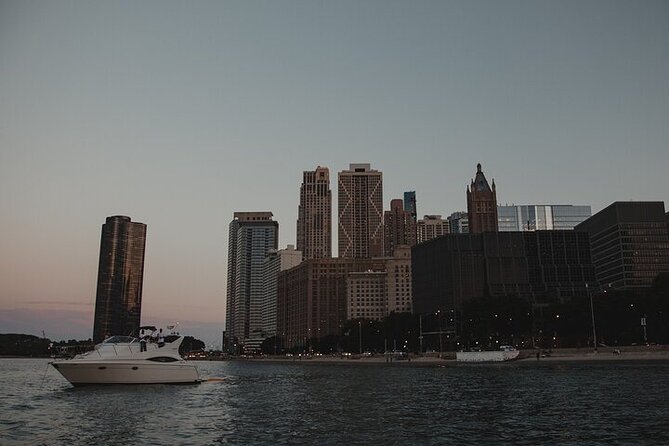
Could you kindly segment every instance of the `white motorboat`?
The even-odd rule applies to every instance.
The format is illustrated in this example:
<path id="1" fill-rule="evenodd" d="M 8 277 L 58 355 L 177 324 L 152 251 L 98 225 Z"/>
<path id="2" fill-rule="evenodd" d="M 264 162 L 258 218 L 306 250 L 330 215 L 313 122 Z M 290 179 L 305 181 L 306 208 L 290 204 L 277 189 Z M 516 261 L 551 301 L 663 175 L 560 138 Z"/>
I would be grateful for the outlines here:
<path id="1" fill-rule="evenodd" d="M 139 339 L 128 336 L 112 336 L 96 346 L 94 350 L 74 357 L 73 359 L 54 361 L 50 363 L 74 386 L 97 384 L 159 384 L 196 383 L 200 381 L 197 369 L 194 365 L 184 360 L 179 353 L 179 347 L 183 341 L 183 337 L 179 337 L 172 341 L 161 346 L 156 343 L 150 342 L 145 343 L 146 349 L 144 352 Z"/>
<path id="2" fill-rule="evenodd" d="M 519 356 L 520 352 L 512 346 L 501 346 L 499 351 L 464 351 L 456 352 L 456 360 L 460 362 L 501 362 L 515 359 Z"/>

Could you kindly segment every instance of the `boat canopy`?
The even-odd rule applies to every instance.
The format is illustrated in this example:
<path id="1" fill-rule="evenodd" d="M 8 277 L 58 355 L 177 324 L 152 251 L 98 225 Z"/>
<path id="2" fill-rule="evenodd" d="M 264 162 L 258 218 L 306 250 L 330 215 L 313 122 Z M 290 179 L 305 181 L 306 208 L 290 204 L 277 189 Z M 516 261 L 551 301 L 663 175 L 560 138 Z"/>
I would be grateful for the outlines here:
<path id="1" fill-rule="evenodd" d="M 122 344 L 120 343 L 128 344 L 133 342 L 137 342 L 137 339 L 133 337 L 127 336 L 122 336 L 116 335 L 118 336 L 112 336 L 108 338 L 103 341 L 103 344 Z"/>

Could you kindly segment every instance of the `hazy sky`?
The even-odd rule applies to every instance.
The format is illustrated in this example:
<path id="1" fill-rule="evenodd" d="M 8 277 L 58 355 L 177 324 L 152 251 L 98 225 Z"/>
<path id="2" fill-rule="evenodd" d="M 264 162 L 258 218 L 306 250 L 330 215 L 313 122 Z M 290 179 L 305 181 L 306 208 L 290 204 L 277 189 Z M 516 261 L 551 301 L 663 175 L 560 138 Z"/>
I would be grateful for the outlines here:
<path id="1" fill-rule="evenodd" d="M 480 161 L 489 180 L 495 178 L 500 203 L 589 204 L 595 212 L 616 200 L 665 200 L 669 186 L 669 2 L 663 1 L 296 1 L 0 1 L 0 332 L 46 333 L 49 338 L 91 337 L 101 226 L 109 215 L 123 214 L 148 225 L 142 315 L 144 324 L 179 320 L 184 331 L 218 344 L 223 326 L 227 259 L 227 226 L 235 211 L 271 210 L 280 224 L 280 245 L 293 244 L 302 171 L 321 165 L 330 167 L 336 213 L 336 173 L 354 162 L 367 162 L 384 174 L 384 206 L 407 190 L 417 190 L 418 214 L 444 214 L 466 209 L 465 188 Z"/>

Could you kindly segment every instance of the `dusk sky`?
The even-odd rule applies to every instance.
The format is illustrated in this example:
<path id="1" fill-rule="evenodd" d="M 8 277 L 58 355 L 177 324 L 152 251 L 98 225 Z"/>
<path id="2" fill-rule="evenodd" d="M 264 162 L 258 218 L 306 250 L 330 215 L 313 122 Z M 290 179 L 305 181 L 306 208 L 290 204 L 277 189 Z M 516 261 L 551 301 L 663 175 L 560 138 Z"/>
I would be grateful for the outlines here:
<path id="1" fill-rule="evenodd" d="M 330 167 L 334 215 L 336 210 L 337 173 L 352 163 L 369 163 L 384 174 L 384 207 L 407 190 L 416 190 L 419 216 L 466 210 L 465 189 L 480 162 L 488 179 L 495 179 L 499 204 L 585 204 L 596 212 L 616 200 L 667 200 L 669 181 L 669 2 L 665 1 L 236 1 L 0 1 L 0 333 L 45 333 L 50 339 L 91 338 L 101 227 L 107 216 L 122 214 L 147 225 L 142 323 L 181 322 L 181 330 L 218 347 L 225 318 L 228 225 L 235 211 L 272 211 L 280 226 L 280 248 L 294 243 L 301 173 L 319 165 Z M 333 249 L 336 253 L 336 218 L 333 214 Z"/>

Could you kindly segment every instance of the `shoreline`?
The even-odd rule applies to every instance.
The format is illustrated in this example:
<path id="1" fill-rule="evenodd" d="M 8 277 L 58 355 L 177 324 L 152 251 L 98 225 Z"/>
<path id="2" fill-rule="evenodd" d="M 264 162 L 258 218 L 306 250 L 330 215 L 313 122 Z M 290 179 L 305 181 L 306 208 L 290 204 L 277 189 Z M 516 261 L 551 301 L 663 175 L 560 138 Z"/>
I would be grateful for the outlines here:
<path id="1" fill-rule="evenodd" d="M 521 354 L 517 359 L 506 362 L 472 363 L 464 363 L 455 361 L 455 352 L 444 352 L 444 357 L 440 358 L 436 355 L 422 356 L 411 355 L 406 359 L 390 361 L 387 357 L 381 355 L 366 357 L 355 355 L 348 357 L 332 356 L 302 357 L 269 356 L 261 357 L 231 358 L 226 360 L 263 364 L 330 365 L 337 366 L 348 365 L 371 366 L 414 367 L 433 367 L 466 366 L 474 364 L 532 363 L 553 362 L 626 362 L 651 361 L 669 361 L 669 346 L 656 346 L 644 347 L 623 347 L 619 349 L 620 353 L 614 353 L 615 349 L 610 347 L 600 348 L 598 352 L 581 349 L 556 349 L 538 359 L 536 357 L 536 350 L 521 350 Z"/>

